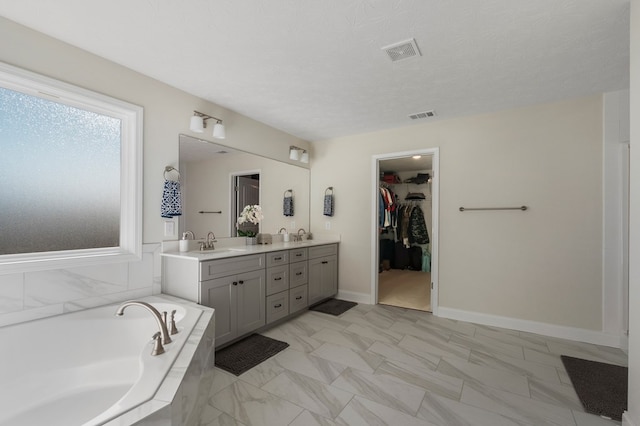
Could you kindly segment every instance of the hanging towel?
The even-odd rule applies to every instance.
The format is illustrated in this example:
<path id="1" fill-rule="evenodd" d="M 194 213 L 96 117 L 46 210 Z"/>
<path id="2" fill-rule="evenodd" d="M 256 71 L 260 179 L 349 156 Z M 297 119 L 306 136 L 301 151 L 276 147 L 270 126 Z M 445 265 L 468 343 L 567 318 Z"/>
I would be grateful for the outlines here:
<path id="1" fill-rule="evenodd" d="M 170 218 L 182 215 L 182 208 L 180 186 L 180 181 L 165 180 L 162 198 L 161 209 L 161 217 Z"/>
<path id="2" fill-rule="evenodd" d="M 283 212 L 284 216 L 294 216 L 294 208 L 293 197 L 294 196 L 290 195 L 289 196 L 285 196 L 283 202 Z"/>
<path id="3" fill-rule="evenodd" d="M 324 205 L 323 214 L 326 216 L 333 216 L 334 212 L 334 199 L 333 194 L 325 194 L 324 199 Z"/>

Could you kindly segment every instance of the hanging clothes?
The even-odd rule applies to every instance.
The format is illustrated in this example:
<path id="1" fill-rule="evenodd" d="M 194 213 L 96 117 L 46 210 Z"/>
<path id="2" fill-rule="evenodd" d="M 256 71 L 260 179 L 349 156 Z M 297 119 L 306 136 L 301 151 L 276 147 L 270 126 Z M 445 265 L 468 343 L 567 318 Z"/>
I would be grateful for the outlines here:
<path id="1" fill-rule="evenodd" d="M 419 244 L 429 244 L 430 241 L 426 224 L 422 210 L 419 206 L 414 206 L 410 213 L 409 222 L 409 242 Z"/>

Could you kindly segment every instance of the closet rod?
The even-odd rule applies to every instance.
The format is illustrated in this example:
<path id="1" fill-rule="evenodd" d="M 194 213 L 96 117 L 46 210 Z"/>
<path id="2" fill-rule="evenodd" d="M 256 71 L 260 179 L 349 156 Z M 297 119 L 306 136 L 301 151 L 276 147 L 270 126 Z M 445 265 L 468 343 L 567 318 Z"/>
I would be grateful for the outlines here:
<path id="1" fill-rule="evenodd" d="M 525 211 L 529 208 L 526 206 L 521 206 L 519 207 L 499 207 L 479 208 L 469 208 L 461 207 L 458 209 L 462 212 L 466 211 L 479 210 L 477 211 L 484 210 L 518 210 Z"/>

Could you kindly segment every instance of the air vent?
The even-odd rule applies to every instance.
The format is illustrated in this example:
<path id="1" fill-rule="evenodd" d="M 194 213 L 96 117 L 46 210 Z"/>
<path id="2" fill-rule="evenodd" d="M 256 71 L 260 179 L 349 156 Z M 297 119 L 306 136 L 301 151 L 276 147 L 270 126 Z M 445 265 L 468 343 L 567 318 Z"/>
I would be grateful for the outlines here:
<path id="1" fill-rule="evenodd" d="M 435 112 L 434 110 L 430 110 L 430 111 L 421 112 L 410 114 L 409 117 L 413 120 L 431 118 L 435 116 Z"/>
<path id="2" fill-rule="evenodd" d="M 395 62 L 417 56 L 422 56 L 415 41 L 415 39 L 411 39 L 400 42 L 381 48 L 383 50 L 387 53 L 392 62 Z"/>

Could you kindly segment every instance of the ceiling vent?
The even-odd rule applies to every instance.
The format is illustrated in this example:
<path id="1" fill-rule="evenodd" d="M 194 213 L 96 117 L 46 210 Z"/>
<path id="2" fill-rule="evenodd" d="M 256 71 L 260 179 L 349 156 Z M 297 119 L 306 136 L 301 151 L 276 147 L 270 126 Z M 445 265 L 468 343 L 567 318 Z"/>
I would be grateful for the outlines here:
<path id="1" fill-rule="evenodd" d="M 409 117 L 413 120 L 431 118 L 435 116 L 435 111 L 433 110 L 429 110 L 429 111 L 414 113 L 409 115 Z"/>
<path id="2" fill-rule="evenodd" d="M 387 53 L 392 62 L 395 62 L 417 56 L 422 56 L 414 38 L 400 42 L 381 48 L 383 50 Z"/>

